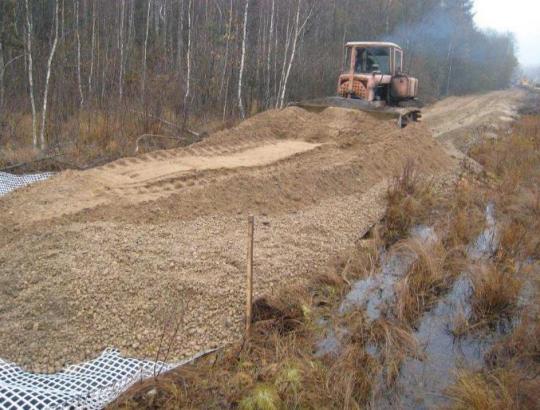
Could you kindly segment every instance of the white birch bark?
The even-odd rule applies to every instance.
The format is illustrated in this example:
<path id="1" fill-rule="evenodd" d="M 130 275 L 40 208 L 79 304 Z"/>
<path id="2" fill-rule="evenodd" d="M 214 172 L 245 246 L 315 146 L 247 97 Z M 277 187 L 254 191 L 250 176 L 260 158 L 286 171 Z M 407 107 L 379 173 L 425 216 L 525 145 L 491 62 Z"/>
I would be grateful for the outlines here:
<path id="1" fill-rule="evenodd" d="M 180 9 L 179 10 L 179 21 L 177 33 L 177 66 L 178 76 L 181 72 L 181 66 L 183 50 L 183 42 L 184 20 L 184 0 L 180 0 L 179 5 Z"/>
<path id="2" fill-rule="evenodd" d="M 80 38 L 79 19 L 79 0 L 75 0 L 75 12 L 76 28 L 77 50 L 77 74 L 78 86 L 80 98 L 80 108 L 82 109 L 84 102 L 84 96 L 82 83 L 81 68 L 81 42 Z"/>
<path id="3" fill-rule="evenodd" d="M 152 0 L 148 0 L 147 8 L 146 21 L 145 40 L 144 44 L 143 57 L 143 72 L 141 98 L 144 102 L 145 98 L 146 81 L 147 59 L 147 54 L 149 34 L 150 20 L 150 13 Z"/>
<path id="4" fill-rule="evenodd" d="M 121 0 L 120 28 L 119 35 L 120 60 L 119 79 L 119 96 L 121 102 L 123 98 L 123 89 L 124 67 L 124 31 L 125 9 L 125 0 Z"/>
<path id="5" fill-rule="evenodd" d="M 300 24 L 300 12 L 301 8 L 302 0 L 298 0 L 298 5 L 296 17 L 295 28 L 295 34 L 293 40 L 291 55 L 289 61 L 288 66 L 283 85 L 280 97 L 280 101 L 279 104 L 280 108 L 284 108 L 286 92 L 287 92 L 288 81 L 290 76 L 291 69 L 293 65 L 296 54 L 298 41 L 304 30 L 306 25 L 310 19 L 312 15 L 313 11 L 313 7 L 311 7 L 301 25 Z"/>
<path id="6" fill-rule="evenodd" d="M 26 46 L 27 62 L 29 93 L 31 103 L 32 117 L 32 135 L 33 147 L 36 148 L 38 147 L 37 127 L 37 117 L 34 92 L 33 71 L 32 44 L 33 25 L 32 23 L 31 10 L 28 3 L 28 0 L 25 0 L 26 18 L 26 40 L 25 44 Z"/>
<path id="7" fill-rule="evenodd" d="M 245 119 L 245 111 L 243 103 L 242 94 L 242 88 L 243 76 L 245 65 L 246 46 L 247 38 L 247 30 L 248 16 L 249 0 L 246 0 L 245 5 L 244 13 L 243 34 L 242 47 L 240 67 L 238 85 L 238 101 L 241 119 Z"/>
<path id="8" fill-rule="evenodd" d="M 91 97 L 93 83 L 92 85 L 93 78 L 94 68 L 95 49 L 96 45 L 96 37 L 95 33 L 96 23 L 96 11 L 95 0 L 94 0 L 92 6 L 92 22 L 91 45 L 90 67 L 88 79 L 88 93 L 90 99 Z"/>
<path id="9" fill-rule="evenodd" d="M 271 55 L 273 40 L 274 21 L 275 11 L 275 0 L 272 0 L 271 12 L 269 34 L 268 42 L 267 59 L 267 73 L 266 88 L 266 92 L 265 96 L 266 106 L 268 107 L 270 103 L 270 96 L 271 90 L 270 92 L 271 82 Z"/>
<path id="10" fill-rule="evenodd" d="M 288 58 L 289 54 L 289 50 L 293 33 L 294 27 L 290 28 L 290 9 L 289 11 L 287 19 L 287 24 L 285 32 L 286 36 L 285 46 L 283 54 L 283 60 L 278 90 L 276 98 L 275 108 L 280 108 L 280 98 L 283 86 L 284 86 L 284 82 L 286 71 Z"/>
<path id="11" fill-rule="evenodd" d="M 3 51 L 3 44 L 1 38 L 0 39 L 0 118 L 4 104 L 4 98 L 5 94 L 4 77 L 5 69 Z"/>
<path id="12" fill-rule="evenodd" d="M 193 0 L 189 0 L 188 7 L 188 22 L 187 20 L 188 28 L 188 37 L 186 59 L 187 70 L 186 75 L 186 89 L 184 97 L 183 116 L 183 126 L 186 126 L 188 110 L 188 105 L 191 89 L 190 91 L 191 83 L 191 64 L 192 32 L 192 28 L 193 24 L 192 19 L 192 6 Z"/>
<path id="13" fill-rule="evenodd" d="M 42 112 L 40 134 L 40 146 L 41 150 L 46 149 L 45 132 L 45 124 L 47 112 L 48 100 L 48 95 L 51 72 L 52 64 L 56 50 L 58 41 L 59 31 L 59 7 L 58 0 L 55 0 L 55 31 L 54 38 L 50 53 L 47 62 L 47 67 L 45 83 L 43 97 Z"/>
<path id="14" fill-rule="evenodd" d="M 219 96 L 221 97 L 224 87 L 225 79 L 227 72 L 229 56 L 230 41 L 232 30 L 233 8 L 233 0 L 230 0 L 229 20 L 228 23 L 226 35 L 226 46 L 223 70 L 220 87 L 220 91 Z M 224 104 L 226 106 L 226 100 Z M 227 94 L 228 89 L 226 89 Z M 225 100 L 227 97 L 225 95 Z"/>

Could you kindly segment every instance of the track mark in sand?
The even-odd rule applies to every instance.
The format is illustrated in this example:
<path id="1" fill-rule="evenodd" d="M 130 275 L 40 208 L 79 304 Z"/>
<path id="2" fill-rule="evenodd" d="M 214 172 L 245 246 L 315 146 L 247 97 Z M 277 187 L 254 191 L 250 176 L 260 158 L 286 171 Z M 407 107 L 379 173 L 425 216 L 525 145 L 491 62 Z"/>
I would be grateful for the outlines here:
<path id="1" fill-rule="evenodd" d="M 312 150 L 321 145 L 302 141 L 288 140 L 253 148 L 227 155 L 197 155 L 145 161 L 138 164 L 123 165 L 104 172 L 103 178 L 109 177 L 114 185 L 127 185 L 158 181 L 175 175 L 193 171 L 225 169 L 246 168 L 268 165 L 283 159 Z"/>
<path id="2" fill-rule="evenodd" d="M 209 183 L 206 172 L 211 171 L 225 177 L 240 170 L 268 166 L 281 160 L 299 155 L 315 149 L 321 145 L 298 140 L 289 140 L 275 141 L 226 154 L 219 149 L 213 155 L 207 151 L 190 148 L 181 156 L 173 156 L 156 153 L 139 156 L 136 161 L 124 159 L 96 168 L 85 171 L 78 171 L 68 174 L 60 173 L 52 183 L 66 185 L 66 181 L 77 181 L 70 184 L 69 189 L 52 191 L 47 202 L 42 204 L 33 203 L 34 211 L 29 213 L 34 221 L 56 218 L 63 214 L 67 215 L 77 213 L 83 210 L 114 203 L 121 205 L 144 203 L 168 196 L 179 190 L 198 187 Z M 207 155 L 196 154 L 204 151 Z"/>

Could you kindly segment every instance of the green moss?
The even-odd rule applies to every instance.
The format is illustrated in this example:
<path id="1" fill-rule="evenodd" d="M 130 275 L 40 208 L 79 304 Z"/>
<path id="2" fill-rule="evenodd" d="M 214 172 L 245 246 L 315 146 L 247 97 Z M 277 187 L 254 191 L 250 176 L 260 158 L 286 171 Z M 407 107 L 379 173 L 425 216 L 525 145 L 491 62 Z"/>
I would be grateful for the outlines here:
<path id="1" fill-rule="evenodd" d="M 275 383 L 278 390 L 282 393 L 286 395 L 297 395 L 301 389 L 302 379 L 302 375 L 299 369 L 291 366 L 284 369 L 279 373 Z"/>
<path id="2" fill-rule="evenodd" d="M 310 320 L 312 313 L 311 309 L 308 305 L 304 304 L 303 303 L 301 307 L 303 315 L 303 316 L 305 320 Z"/>
<path id="3" fill-rule="evenodd" d="M 281 400 L 277 391 L 273 386 L 265 385 L 258 385 L 252 392 L 249 396 L 242 399 L 238 407 L 243 410 L 279 410 L 282 408 L 282 404 Z"/>

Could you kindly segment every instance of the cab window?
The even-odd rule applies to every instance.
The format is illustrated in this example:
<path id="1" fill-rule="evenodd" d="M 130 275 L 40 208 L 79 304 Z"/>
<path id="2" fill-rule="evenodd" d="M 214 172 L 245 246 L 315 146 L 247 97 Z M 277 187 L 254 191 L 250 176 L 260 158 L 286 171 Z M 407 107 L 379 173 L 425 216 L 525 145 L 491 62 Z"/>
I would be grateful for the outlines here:
<path id="1" fill-rule="evenodd" d="M 388 48 L 373 47 L 371 48 L 358 48 L 355 63 L 355 73 L 366 73 L 381 72 L 384 74 L 390 74 L 390 54 Z"/>
<path id="2" fill-rule="evenodd" d="M 345 51 L 344 62 L 344 66 L 342 71 L 346 71 L 349 72 L 351 68 L 351 59 L 353 48 L 349 47 L 346 47 Z"/>
<path id="3" fill-rule="evenodd" d="M 395 50 L 395 59 L 396 75 L 397 73 L 401 73 L 403 72 L 402 61 L 402 51 L 400 50 Z"/>

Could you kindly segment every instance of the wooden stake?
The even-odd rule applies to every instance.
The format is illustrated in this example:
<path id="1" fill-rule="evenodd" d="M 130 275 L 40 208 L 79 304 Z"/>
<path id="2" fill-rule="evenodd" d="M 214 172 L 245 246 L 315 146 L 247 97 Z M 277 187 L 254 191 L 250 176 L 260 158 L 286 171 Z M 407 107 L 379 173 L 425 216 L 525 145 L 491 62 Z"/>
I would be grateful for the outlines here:
<path id="1" fill-rule="evenodd" d="M 248 337 L 251 329 L 252 315 L 253 283 L 253 252 L 254 230 L 254 217 L 249 215 L 248 220 L 248 231 L 247 254 L 247 279 L 246 296 L 247 294 L 246 303 L 246 329 L 245 327 L 246 337 Z"/>

